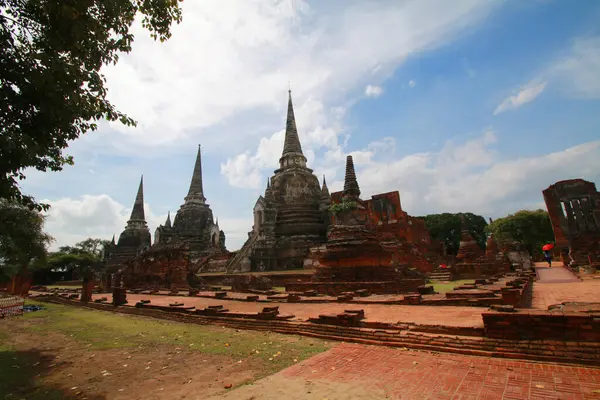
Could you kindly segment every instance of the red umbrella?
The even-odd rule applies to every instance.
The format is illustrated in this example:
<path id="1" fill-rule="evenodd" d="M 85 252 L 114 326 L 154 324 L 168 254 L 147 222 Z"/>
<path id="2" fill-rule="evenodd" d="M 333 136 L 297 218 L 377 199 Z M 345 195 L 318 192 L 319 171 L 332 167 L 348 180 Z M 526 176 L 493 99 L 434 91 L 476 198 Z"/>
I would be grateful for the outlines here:
<path id="1" fill-rule="evenodd" d="M 553 249 L 554 248 L 554 244 L 550 243 L 545 245 L 542 248 L 543 251 L 548 251 Z"/>

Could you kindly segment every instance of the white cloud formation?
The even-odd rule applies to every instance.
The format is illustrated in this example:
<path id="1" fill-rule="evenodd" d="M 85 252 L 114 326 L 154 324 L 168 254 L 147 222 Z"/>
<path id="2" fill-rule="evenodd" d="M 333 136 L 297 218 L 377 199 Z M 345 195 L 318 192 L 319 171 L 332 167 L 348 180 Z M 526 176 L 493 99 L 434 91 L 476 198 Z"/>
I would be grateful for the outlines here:
<path id="1" fill-rule="evenodd" d="M 357 99 L 341 100 L 355 93 L 357 88 L 366 87 L 364 94 L 373 96 L 381 94 L 379 83 L 389 76 L 399 64 L 414 52 L 433 49 L 450 41 L 465 29 L 483 20 L 498 2 L 479 2 L 475 0 L 462 0 L 449 3 L 442 0 L 409 0 L 402 2 L 371 2 L 335 3 L 343 7 L 341 12 L 319 13 L 317 8 L 310 11 L 307 5 L 302 13 L 294 13 L 289 18 L 297 23 L 289 32 L 285 30 L 273 39 L 273 45 L 265 49 L 260 46 L 251 49 L 253 55 L 266 52 L 262 57 L 272 61 L 248 59 L 240 67 L 240 77 L 235 82 L 244 82 L 244 77 L 261 84 L 260 93 L 248 93 L 248 103 L 243 105 L 229 104 L 230 108 L 269 106 L 280 113 L 277 120 L 283 121 L 284 115 L 281 86 L 290 76 L 294 85 L 294 101 L 298 111 L 296 117 L 303 147 L 307 156 L 321 152 L 340 153 L 343 146 L 338 137 L 344 134 L 339 109 L 345 110 Z M 282 147 L 283 132 L 263 132 L 256 153 L 245 149 L 221 164 L 221 171 L 231 185 L 239 187 L 256 188 L 264 178 L 264 169 L 275 167 Z M 327 165 L 316 165 L 315 170 L 326 171 L 332 167 Z M 239 49 L 235 63 L 245 54 L 246 49 Z M 311 25 L 311 30 L 303 33 L 302 28 Z M 270 5 L 287 3 L 271 0 Z M 282 77 L 282 71 L 287 71 L 288 77 Z M 310 3 L 317 7 L 323 3 Z M 232 85 L 228 81 L 224 86 Z M 258 76 L 247 76 L 253 73 Z"/>
<path id="2" fill-rule="evenodd" d="M 408 84 L 410 88 L 414 88 L 416 86 L 417 82 L 414 80 L 410 80 L 408 83 Z"/>
<path id="3" fill-rule="evenodd" d="M 600 56 L 600 36 L 590 37 L 577 38 L 573 43 L 570 54 L 566 57 L 560 60 L 550 67 L 546 73 L 552 78 L 555 78 L 567 93 L 574 97 L 596 99 L 600 98 Z"/>
<path id="4" fill-rule="evenodd" d="M 383 92 L 383 88 L 379 86 L 369 85 L 367 85 L 365 89 L 365 96 L 375 98 L 380 96 Z"/>
<path id="5" fill-rule="evenodd" d="M 506 111 L 518 108 L 527 103 L 531 102 L 541 94 L 544 90 L 548 82 L 540 82 L 532 81 L 526 85 L 515 94 L 504 99 L 500 104 L 494 111 L 494 115 L 497 115 Z"/>
<path id="6" fill-rule="evenodd" d="M 384 162 L 378 161 L 379 153 L 373 154 L 374 161 L 365 165 L 356 165 L 357 175 L 363 199 L 374 194 L 396 190 L 400 192 L 403 208 L 412 215 L 420 215 L 432 213 L 468 211 L 494 217 L 499 217 L 523 208 L 538 208 L 542 202 L 541 191 L 556 181 L 567 179 L 580 178 L 600 182 L 600 141 L 590 142 L 552 153 L 534 157 L 510 158 L 497 153 L 495 146 L 498 140 L 493 131 L 487 130 L 481 136 L 462 143 L 449 142 L 438 152 L 427 152 L 408 155 L 396 160 Z M 332 191 L 342 190 L 343 176 L 328 183 Z"/>

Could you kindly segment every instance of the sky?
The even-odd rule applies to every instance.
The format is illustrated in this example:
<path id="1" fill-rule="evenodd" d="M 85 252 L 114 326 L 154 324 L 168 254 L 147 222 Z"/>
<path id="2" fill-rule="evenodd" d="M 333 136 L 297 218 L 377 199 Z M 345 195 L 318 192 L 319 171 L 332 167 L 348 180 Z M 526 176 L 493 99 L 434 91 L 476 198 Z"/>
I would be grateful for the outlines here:
<path id="1" fill-rule="evenodd" d="M 55 237 L 52 249 L 92 237 L 109 239 L 123 230 L 134 202 L 140 177 L 144 176 L 145 213 L 151 232 L 181 205 L 189 187 L 198 144 L 202 145 L 204 194 L 227 237 L 226 244 L 231 251 L 240 248 L 252 227 L 252 209 L 277 165 L 283 146 L 288 90 L 291 86 L 299 136 L 309 165 L 320 179 L 325 174 L 330 191 L 342 190 L 345 156 L 352 153 L 363 198 L 382 192 L 399 191 L 404 211 L 414 216 L 446 212 L 471 212 L 495 219 L 522 209 L 544 208 L 541 191 L 558 180 L 581 178 L 600 184 L 600 2 L 594 0 L 326 0 L 195 0 L 182 2 L 183 20 L 166 43 L 154 42 L 137 22 L 133 29 L 136 37 L 131 53 L 121 56 L 118 65 L 104 68 L 110 101 L 138 122 L 136 129 L 108 122 L 72 143 L 66 153 L 73 156 L 76 164 L 56 173 L 28 172 L 22 190 L 51 205 L 45 229 Z"/>

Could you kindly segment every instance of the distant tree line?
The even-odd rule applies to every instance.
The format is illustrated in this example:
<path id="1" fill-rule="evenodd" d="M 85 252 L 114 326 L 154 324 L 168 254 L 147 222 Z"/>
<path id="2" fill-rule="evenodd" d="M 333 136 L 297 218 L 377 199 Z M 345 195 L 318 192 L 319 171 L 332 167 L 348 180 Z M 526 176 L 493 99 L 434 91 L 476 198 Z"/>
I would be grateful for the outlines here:
<path id="1" fill-rule="evenodd" d="M 466 227 L 481 248 L 485 250 L 488 235 L 492 233 L 499 245 L 506 245 L 516 242 L 520 244 L 533 255 L 539 254 L 543 245 L 555 241 L 550 220 L 548 214 L 545 210 L 539 209 L 534 211 L 523 210 L 495 220 L 489 225 L 483 216 L 470 213 L 452 213 L 432 214 L 421 217 L 423 218 L 432 238 L 444 244 L 447 254 L 456 255 L 460 246 L 461 224 L 461 215 L 465 219 Z"/>
<path id="2" fill-rule="evenodd" d="M 43 227 L 45 219 L 44 215 L 23 205 L 16 201 L 9 201 L 5 199 L 0 199 L 0 281 L 8 281 L 14 274 L 32 272 L 35 280 L 41 283 L 49 283 L 56 280 L 68 280 L 84 278 L 100 268 L 103 247 L 107 244 L 106 240 L 91 238 L 81 241 L 72 246 L 63 246 L 54 252 L 49 252 L 48 247 L 54 240 L 51 236 L 44 232 Z"/>

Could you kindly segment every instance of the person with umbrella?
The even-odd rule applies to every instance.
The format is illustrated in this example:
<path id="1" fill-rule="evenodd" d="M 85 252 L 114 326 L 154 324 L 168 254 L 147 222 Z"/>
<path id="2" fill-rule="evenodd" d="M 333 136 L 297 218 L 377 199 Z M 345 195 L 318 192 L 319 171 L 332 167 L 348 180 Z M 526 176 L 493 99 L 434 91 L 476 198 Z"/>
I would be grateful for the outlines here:
<path id="1" fill-rule="evenodd" d="M 552 260 L 552 256 L 550 252 L 553 249 L 554 245 L 550 243 L 543 246 L 542 245 L 542 250 L 544 254 L 544 258 L 548 263 L 548 267 L 551 267 Z"/>

